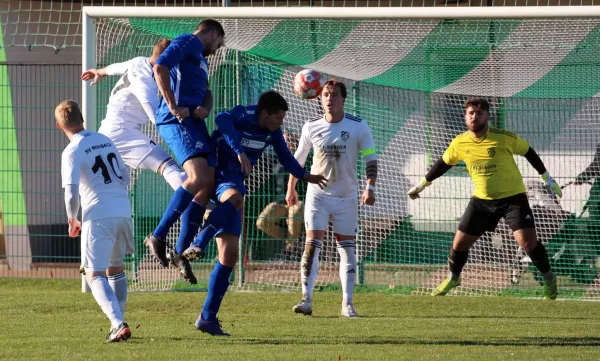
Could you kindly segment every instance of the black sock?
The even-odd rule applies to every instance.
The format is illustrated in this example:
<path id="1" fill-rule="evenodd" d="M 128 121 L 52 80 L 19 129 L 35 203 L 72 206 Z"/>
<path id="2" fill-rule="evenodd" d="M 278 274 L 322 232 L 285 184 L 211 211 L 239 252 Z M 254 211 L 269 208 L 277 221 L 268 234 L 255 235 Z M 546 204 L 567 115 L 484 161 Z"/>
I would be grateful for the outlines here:
<path id="1" fill-rule="evenodd" d="M 451 273 L 452 280 L 457 280 L 459 277 L 465 264 L 466 264 L 468 257 L 469 251 L 457 251 L 452 248 L 450 252 L 449 259 L 448 258 L 449 264 L 449 269 Z"/>
<path id="2" fill-rule="evenodd" d="M 538 242 L 535 248 L 531 251 L 526 254 L 531 258 L 532 262 L 541 273 L 545 274 L 551 270 L 550 263 L 549 265 L 549 260 L 545 246 L 540 242 Z"/>

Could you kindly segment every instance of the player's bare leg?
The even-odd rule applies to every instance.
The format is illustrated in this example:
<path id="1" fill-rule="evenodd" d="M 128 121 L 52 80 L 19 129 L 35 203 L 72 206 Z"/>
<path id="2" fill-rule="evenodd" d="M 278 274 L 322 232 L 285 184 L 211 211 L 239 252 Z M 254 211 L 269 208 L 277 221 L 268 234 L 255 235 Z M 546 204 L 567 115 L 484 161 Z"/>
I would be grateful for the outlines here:
<path id="1" fill-rule="evenodd" d="M 340 258 L 339 274 L 342 286 L 343 296 L 341 315 L 345 317 L 354 318 L 358 317 L 358 315 L 354 308 L 352 299 L 356 278 L 357 267 L 355 235 L 342 235 L 336 234 L 337 248 Z"/>
<path id="2" fill-rule="evenodd" d="M 444 296 L 452 289 L 460 285 L 461 283 L 461 279 L 460 275 L 464 266 L 467 262 L 469 250 L 480 236 L 470 235 L 465 233 L 457 229 L 453 242 L 448 261 L 449 263 L 449 276 L 441 283 L 436 287 L 432 293 L 432 296 Z"/>
<path id="3" fill-rule="evenodd" d="M 319 269 L 319 256 L 325 234 L 325 230 L 306 230 L 307 237 L 305 247 L 301 262 L 301 274 L 302 290 L 303 296 L 301 301 L 293 307 L 293 312 L 307 315 L 312 315 L 312 297 L 315 283 L 318 277 Z"/>
<path id="4" fill-rule="evenodd" d="M 522 228 L 513 233 L 516 241 L 519 245 L 528 255 L 532 261 L 532 262 L 540 272 L 544 279 L 544 299 L 549 300 L 555 300 L 557 296 L 557 281 L 556 276 L 551 269 L 547 252 L 544 245 L 540 242 L 538 242 L 535 228 Z"/>
<path id="5" fill-rule="evenodd" d="M 174 194 L 165 213 L 158 226 L 153 233 L 146 237 L 144 242 L 149 249 L 151 253 L 159 262 L 164 267 L 168 267 L 168 263 L 166 247 L 166 237 L 172 225 L 180 218 L 182 214 L 192 201 L 195 195 L 203 188 L 212 188 L 213 180 L 210 175 L 207 159 L 203 157 L 195 157 L 188 160 L 182 165 L 188 177 L 181 187 Z"/>

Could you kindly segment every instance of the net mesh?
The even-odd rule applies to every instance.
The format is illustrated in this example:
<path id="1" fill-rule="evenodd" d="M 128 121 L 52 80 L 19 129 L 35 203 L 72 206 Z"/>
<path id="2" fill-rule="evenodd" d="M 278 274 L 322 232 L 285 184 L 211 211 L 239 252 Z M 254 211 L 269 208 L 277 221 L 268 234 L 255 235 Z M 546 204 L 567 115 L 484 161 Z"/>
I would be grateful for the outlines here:
<path id="1" fill-rule="evenodd" d="M 360 231 L 357 239 L 359 264 L 358 291 L 377 291 L 397 293 L 427 293 L 447 275 L 447 257 L 458 221 L 468 202 L 473 189 L 464 165 L 457 165 L 425 191 L 421 199 L 412 202 L 404 195 L 439 157 L 454 136 L 464 131 L 463 105 L 468 96 L 485 96 L 491 103 L 491 124 L 515 132 L 530 142 L 559 184 L 567 184 L 587 169 L 581 185 L 568 184 L 559 203 L 551 197 L 533 168 L 522 157 L 517 158 L 536 220 L 539 239 L 546 244 L 554 270 L 559 276 L 560 295 L 584 298 L 598 296 L 598 259 L 600 248 L 598 169 L 590 168 L 600 139 L 600 125 L 598 118 L 600 79 L 597 56 L 600 38 L 599 19 L 485 20 L 444 20 L 419 19 L 391 21 L 269 20 L 241 19 L 223 21 L 227 35 L 226 47 L 210 59 L 210 81 L 215 97 L 214 114 L 240 104 L 255 104 L 259 92 L 273 88 L 284 94 L 291 106 L 284 127 L 293 144 L 304 122 L 321 112 L 318 101 L 302 100 L 293 94 L 291 83 L 296 71 L 311 67 L 345 82 L 349 90 L 345 111 L 364 117 L 372 129 L 378 150 L 379 170 L 376 206 L 360 208 Z M 283 208 L 286 178 L 271 151 L 266 152 L 247 181 L 248 192 L 244 208 L 243 254 L 233 282 L 238 288 L 299 288 L 299 263 L 304 245 L 302 210 Z M 463 274 L 463 284 L 453 293 L 473 295 L 539 295 L 541 276 L 515 242 L 508 227 L 502 220 L 495 231 L 487 233 L 473 248 Z M 162 37 L 172 37 L 191 30 L 201 19 L 97 19 L 98 66 L 103 66 L 150 53 L 153 43 Z M 144 255 L 143 237 L 156 226 L 173 191 L 155 173 L 135 173 L 132 194 L 138 255 Z M 185 288 L 175 270 L 161 270 L 147 255 L 131 261 L 133 286 L 138 290 Z M 321 271 L 317 287 L 324 290 L 338 288 L 338 255 L 330 229 L 321 253 Z M 201 287 L 205 286 L 217 252 L 212 242 L 206 259 L 193 265 Z M 98 120 L 103 118 L 111 84 L 106 82 L 98 92 Z M 361 190 L 364 185 L 364 170 L 361 164 L 357 175 Z M 144 130 L 160 141 L 153 126 Z M 176 241 L 177 227 L 169 235 L 170 242 Z"/>

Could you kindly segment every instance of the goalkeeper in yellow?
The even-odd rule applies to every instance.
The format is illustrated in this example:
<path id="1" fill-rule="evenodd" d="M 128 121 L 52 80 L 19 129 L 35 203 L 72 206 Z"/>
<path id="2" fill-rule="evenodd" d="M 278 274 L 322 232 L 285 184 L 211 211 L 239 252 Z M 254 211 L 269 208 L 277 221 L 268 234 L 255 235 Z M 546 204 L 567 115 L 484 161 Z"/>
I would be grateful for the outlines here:
<path id="1" fill-rule="evenodd" d="M 465 120 L 468 130 L 454 138 L 441 158 L 432 167 L 420 183 L 409 190 L 408 196 L 415 200 L 426 187 L 460 161 L 465 162 L 475 187 L 472 197 L 460 221 L 449 256 L 449 277 L 436 287 L 432 296 L 442 296 L 461 284 L 461 272 L 468 258 L 469 250 L 477 239 L 486 231 L 493 231 L 502 216 L 510 227 L 519 246 L 523 248 L 544 277 L 544 299 L 554 300 L 557 296 L 557 286 L 556 277 L 551 269 L 546 249 L 542 243 L 537 241 L 532 211 L 529 205 L 522 177 L 514 160 L 513 154 L 523 155 L 539 173 L 547 185 L 558 197 L 562 196 L 560 187 L 548 173 L 541 159 L 525 140 L 513 133 L 495 128 L 489 126 L 489 103 L 483 99 L 469 99 L 465 105 Z"/>

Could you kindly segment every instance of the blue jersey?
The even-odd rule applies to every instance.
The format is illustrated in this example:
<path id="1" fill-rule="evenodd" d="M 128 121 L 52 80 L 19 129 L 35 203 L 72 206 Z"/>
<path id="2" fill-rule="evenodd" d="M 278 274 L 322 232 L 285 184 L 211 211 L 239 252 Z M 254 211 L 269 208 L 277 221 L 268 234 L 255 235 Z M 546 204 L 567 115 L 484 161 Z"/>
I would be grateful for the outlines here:
<path id="1" fill-rule="evenodd" d="M 284 139 L 281 128 L 273 132 L 259 126 L 256 111 L 256 106 L 237 106 L 230 111 L 219 113 L 215 119 L 217 127 L 212 136 L 215 147 L 215 155 L 217 159 L 217 169 L 243 173 L 237 156 L 244 152 L 253 166 L 254 166 L 267 147 L 271 144 L 282 166 L 295 177 L 301 179 L 307 171 L 299 164 L 291 153 Z"/>
<path id="2" fill-rule="evenodd" d="M 205 97 L 208 91 L 208 61 L 203 55 L 203 45 L 199 39 L 193 34 L 183 34 L 173 40 L 157 60 L 157 64 L 170 68 L 170 80 L 171 86 L 177 105 L 183 107 L 189 107 L 191 112 L 198 106 L 202 106 Z M 166 103 L 162 97 L 157 113 L 156 123 L 160 124 L 173 121 L 174 117 L 169 116 L 170 112 Z"/>

